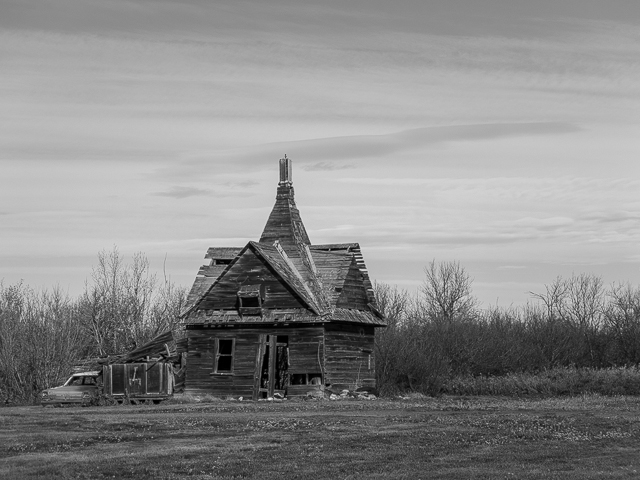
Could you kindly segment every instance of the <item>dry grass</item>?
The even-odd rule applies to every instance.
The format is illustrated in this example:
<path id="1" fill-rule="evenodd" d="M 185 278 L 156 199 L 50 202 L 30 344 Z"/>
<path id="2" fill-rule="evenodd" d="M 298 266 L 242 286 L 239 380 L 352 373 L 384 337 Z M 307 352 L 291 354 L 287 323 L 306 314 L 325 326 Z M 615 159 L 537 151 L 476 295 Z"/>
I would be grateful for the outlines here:
<path id="1" fill-rule="evenodd" d="M 640 477 L 640 399 L 635 397 L 580 396 L 531 400 L 488 397 L 444 397 L 437 399 L 414 396 L 405 400 L 353 401 L 285 401 L 281 403 L 222 401 L 146 406 L 67 408 L 15 407 L 0 409 L 0 478 L 25 479 L 39 478 L 84 479 L 120 478 L 151 479 L 296 478 L 332 479 L 507 478 L 531 479 L 636 478 Z"/>
<path id="2" fill-rule="evenodd" d="M 457 395 L 508 395 L 512 396 L 531 395 L 542 395 L 551 396 L 589 394 L 614 395 L 640 395 L 640 367 L 618 367 L 601 369 L 587 368 L 558 367 L 536 373 L 512 373 L 500 376 L 456 376 L 446 379 L 443 383 L 443 393 Z"/>

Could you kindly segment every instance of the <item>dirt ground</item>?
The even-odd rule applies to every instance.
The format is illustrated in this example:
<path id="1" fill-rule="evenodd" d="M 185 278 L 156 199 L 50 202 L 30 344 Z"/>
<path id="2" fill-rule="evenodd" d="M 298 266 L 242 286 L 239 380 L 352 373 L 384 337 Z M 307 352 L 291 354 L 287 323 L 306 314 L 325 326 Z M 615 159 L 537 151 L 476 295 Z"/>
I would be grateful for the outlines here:
<path id="1" fill-rule="evenodd" d="M 0 479 L 92 479 L 115 478 L 156 479 L 207 479 L 240 478 L 335 479 L 506 478 L 529 479 L 640 478 L 640 398 L 584 396 L 575 398 L 523 399 L 476 397 L 414 398 L 391 400 L 322 400 L 267 402 L 227 401 L 149 406 L 46 408 L 38 406 L 0 408 Z"/>

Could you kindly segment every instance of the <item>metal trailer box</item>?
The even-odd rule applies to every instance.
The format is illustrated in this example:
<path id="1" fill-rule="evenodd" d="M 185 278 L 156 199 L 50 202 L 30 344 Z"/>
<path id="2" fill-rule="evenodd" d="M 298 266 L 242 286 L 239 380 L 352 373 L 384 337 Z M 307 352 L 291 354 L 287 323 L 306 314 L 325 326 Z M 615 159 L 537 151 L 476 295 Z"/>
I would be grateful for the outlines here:
<path id="1" fill-rule="evenodd" d="M 103 393 L 106 399 L 120 403 L 127 401 L 134 403 L 145 403 L 150 402 L 157 403 L 170 397 L 173 392 L 173 367 L 170 363 L 156 362 L 150 363 L 112 364 L 103 366 Z"/>

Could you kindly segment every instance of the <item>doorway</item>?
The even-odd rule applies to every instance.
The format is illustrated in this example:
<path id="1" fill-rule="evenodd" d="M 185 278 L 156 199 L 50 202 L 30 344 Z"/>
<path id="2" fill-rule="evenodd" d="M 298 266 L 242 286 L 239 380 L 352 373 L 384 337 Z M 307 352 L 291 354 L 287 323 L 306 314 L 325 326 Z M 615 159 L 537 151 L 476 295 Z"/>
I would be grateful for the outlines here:
<path id="1" fill-rule="evenodd" d="M 277 393 L 284 397 L 289 383 L 289 359 L 288 336 L 284 335 L 259 335 L 261 337 L 256 361 L 257 383 L 254 387 L 254 396 L 256 399 L 273 397 Z"/>

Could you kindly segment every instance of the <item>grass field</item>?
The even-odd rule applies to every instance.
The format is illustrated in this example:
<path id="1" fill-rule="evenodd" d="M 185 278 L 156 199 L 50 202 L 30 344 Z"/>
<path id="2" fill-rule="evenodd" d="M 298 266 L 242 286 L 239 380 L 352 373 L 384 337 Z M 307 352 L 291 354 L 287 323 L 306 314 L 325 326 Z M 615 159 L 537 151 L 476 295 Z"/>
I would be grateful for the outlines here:
<path id="1" fill-rule="evenodd" d="M 529 479 L 640 478 L 640 397 L 579 397 L 530 400 L 489 397 L 455 397 L 365 401 L 284 401 L 279 403 L 226 401 L 148 406 L 67 408 L 13 407 L 0 409 L 0 478 L 85 479 L 125 478 L 146 479 L 278 478 L 295 479 L 401 479 L 444 478 Z"/>

